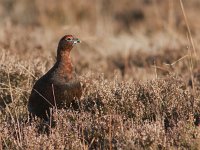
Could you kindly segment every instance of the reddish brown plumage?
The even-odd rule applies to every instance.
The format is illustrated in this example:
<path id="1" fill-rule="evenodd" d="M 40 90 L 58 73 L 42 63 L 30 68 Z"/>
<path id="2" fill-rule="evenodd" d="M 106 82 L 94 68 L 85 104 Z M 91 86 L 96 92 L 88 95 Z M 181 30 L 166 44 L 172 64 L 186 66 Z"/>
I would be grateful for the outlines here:
<path id="1" fill-rule="evenodd" d="M 75 38 L 71 35 L 65 35 L 60 41 L 58 45 L 57 52 L 57 60 L 54 66 L 43 76 L 38 80 L 36 82 L 32 90 L 28 103 L 28 111 L 34 116 L 36 116 L 48 121 L 50 113 L 50 108 L 54 106 L 58 108 L 60 108 L 69 107 L 73 101 L 80 98 L 82 94 L 81 84 L 80 83 L 73 72 L 73 68 L 70 57 L 70 52 L 73 47 L 75 43 L 80 43 L 79 39 Z"/>

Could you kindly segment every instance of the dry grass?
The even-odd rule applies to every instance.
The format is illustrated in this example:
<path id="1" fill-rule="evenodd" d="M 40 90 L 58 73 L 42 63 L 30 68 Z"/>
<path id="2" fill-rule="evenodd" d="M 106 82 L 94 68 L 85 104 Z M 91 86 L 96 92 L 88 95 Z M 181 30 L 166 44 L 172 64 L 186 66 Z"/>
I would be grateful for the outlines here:
<path id="1" fill-rule="evenodd" d="M 31 5 L 24 0 L 18 1 L 10 1 L 1 0 L 0 17 L 1 21 L 0 42 L 0 132 L 0 149 L 200 149 L 200 128 L 194 125 L 195 119 L 200 113 L 200 75 L 199 58 L 200 38 L 199 27 L 200 19 L 195 15 L 199 13 L 200 4 L 198 0 L 184 1 L 182 9 L 179 1 L 146 0 L 138 1 L 126 0 L 122 1 L 110 0 L 91 1 L 85 0 L 78 2 L 70 0 L 66 2 L 62 0 L 58 2 L 51 1 L 47 4 L 38 0 L 34 0 Z M 27 124 L 28 117 L 27 102 L 33 83 L 46 72 L 55 61 L 56 48 L 59 38 L 65 33 L 77 35 L 84 42 L 73 49 L 72 57 L 76 71 L 84 86 L 84 90 L 79 111 L 75 111 L 70 108 L 66 110 L 58 110 L 54 115 L 56 126 L 50 129 L 49 134 L 42 133 L 41 129 L 43 126 L 39 120 Z"/>

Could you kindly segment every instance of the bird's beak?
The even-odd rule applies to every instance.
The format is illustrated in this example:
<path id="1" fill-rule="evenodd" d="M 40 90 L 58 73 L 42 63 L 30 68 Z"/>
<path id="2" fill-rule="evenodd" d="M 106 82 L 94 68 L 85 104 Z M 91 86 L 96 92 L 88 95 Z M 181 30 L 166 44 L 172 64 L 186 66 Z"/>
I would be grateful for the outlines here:
<path id="1" fill-rule="evenodd" d="M 74 38 L 73 41 L 73 45 L 80 43 L 82 42 L 77 38 Z"/>

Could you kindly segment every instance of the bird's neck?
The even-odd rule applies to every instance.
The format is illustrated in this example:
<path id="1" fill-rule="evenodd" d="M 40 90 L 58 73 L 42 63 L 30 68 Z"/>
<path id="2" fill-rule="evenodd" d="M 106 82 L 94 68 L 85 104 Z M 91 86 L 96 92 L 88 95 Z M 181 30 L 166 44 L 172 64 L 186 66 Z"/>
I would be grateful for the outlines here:
<path id="1" fill-rule="evenodd" d="M 60 76 L 64 77 L 68 77 L 66 78 L 71 79 L 72 77 L 73 67 L 70 56 L 70 51 L 62 51 L 64 52 L 60 52 L 57 56 L 57 59 L 58 71 L 60 75 Z"/>

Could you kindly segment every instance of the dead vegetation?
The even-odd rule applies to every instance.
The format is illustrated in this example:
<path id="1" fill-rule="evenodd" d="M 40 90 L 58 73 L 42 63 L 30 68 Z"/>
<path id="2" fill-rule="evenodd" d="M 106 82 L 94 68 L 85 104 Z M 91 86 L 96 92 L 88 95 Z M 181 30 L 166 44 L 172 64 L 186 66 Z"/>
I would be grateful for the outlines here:
<path id="1" fill-rule="evenodd" d="M 200 20 L 195 16 L 199 11 L 200 4 L 197 0 L 183 1 L 184 6 L 192 36 L 187 35 L 187 26 L 183 16 L 179 1 L 170 1 L 152 0 L 134 1 L 126 0 L 120 3 L 113 0 L 89 1 L 84 0 L 79 2 L 69 1 L 67 5 L 65 1 L 56 2 L 50 1 L 47 5 L 40 1 L 34 0 L 32 6 L 23 0 L 19 2 L 2 0 L 1 3 L 3 7 L 0 12 L 1 23 L 0 40 L 0 129 L 0 149 L 200 149 L 200 130 L 198 126 L 200 110 L 200 90 L 199 43 L 200 39 L 199 26 Z M 50 68 L 55 61 L 56 45 L 60 37 L 66 34 L 74 34 L 82 40 L 82 44 L 73 50 L 72 58 L 77 73 L 84 87 L 79 110 L 55 110 L 54 116 L 56 123 L 55 127 L 50 129 L 48 134 L 42 133 L 43 125 L 38 119 L 30 124 L 28 120 L 27 101 L 34 82 Z"/>

